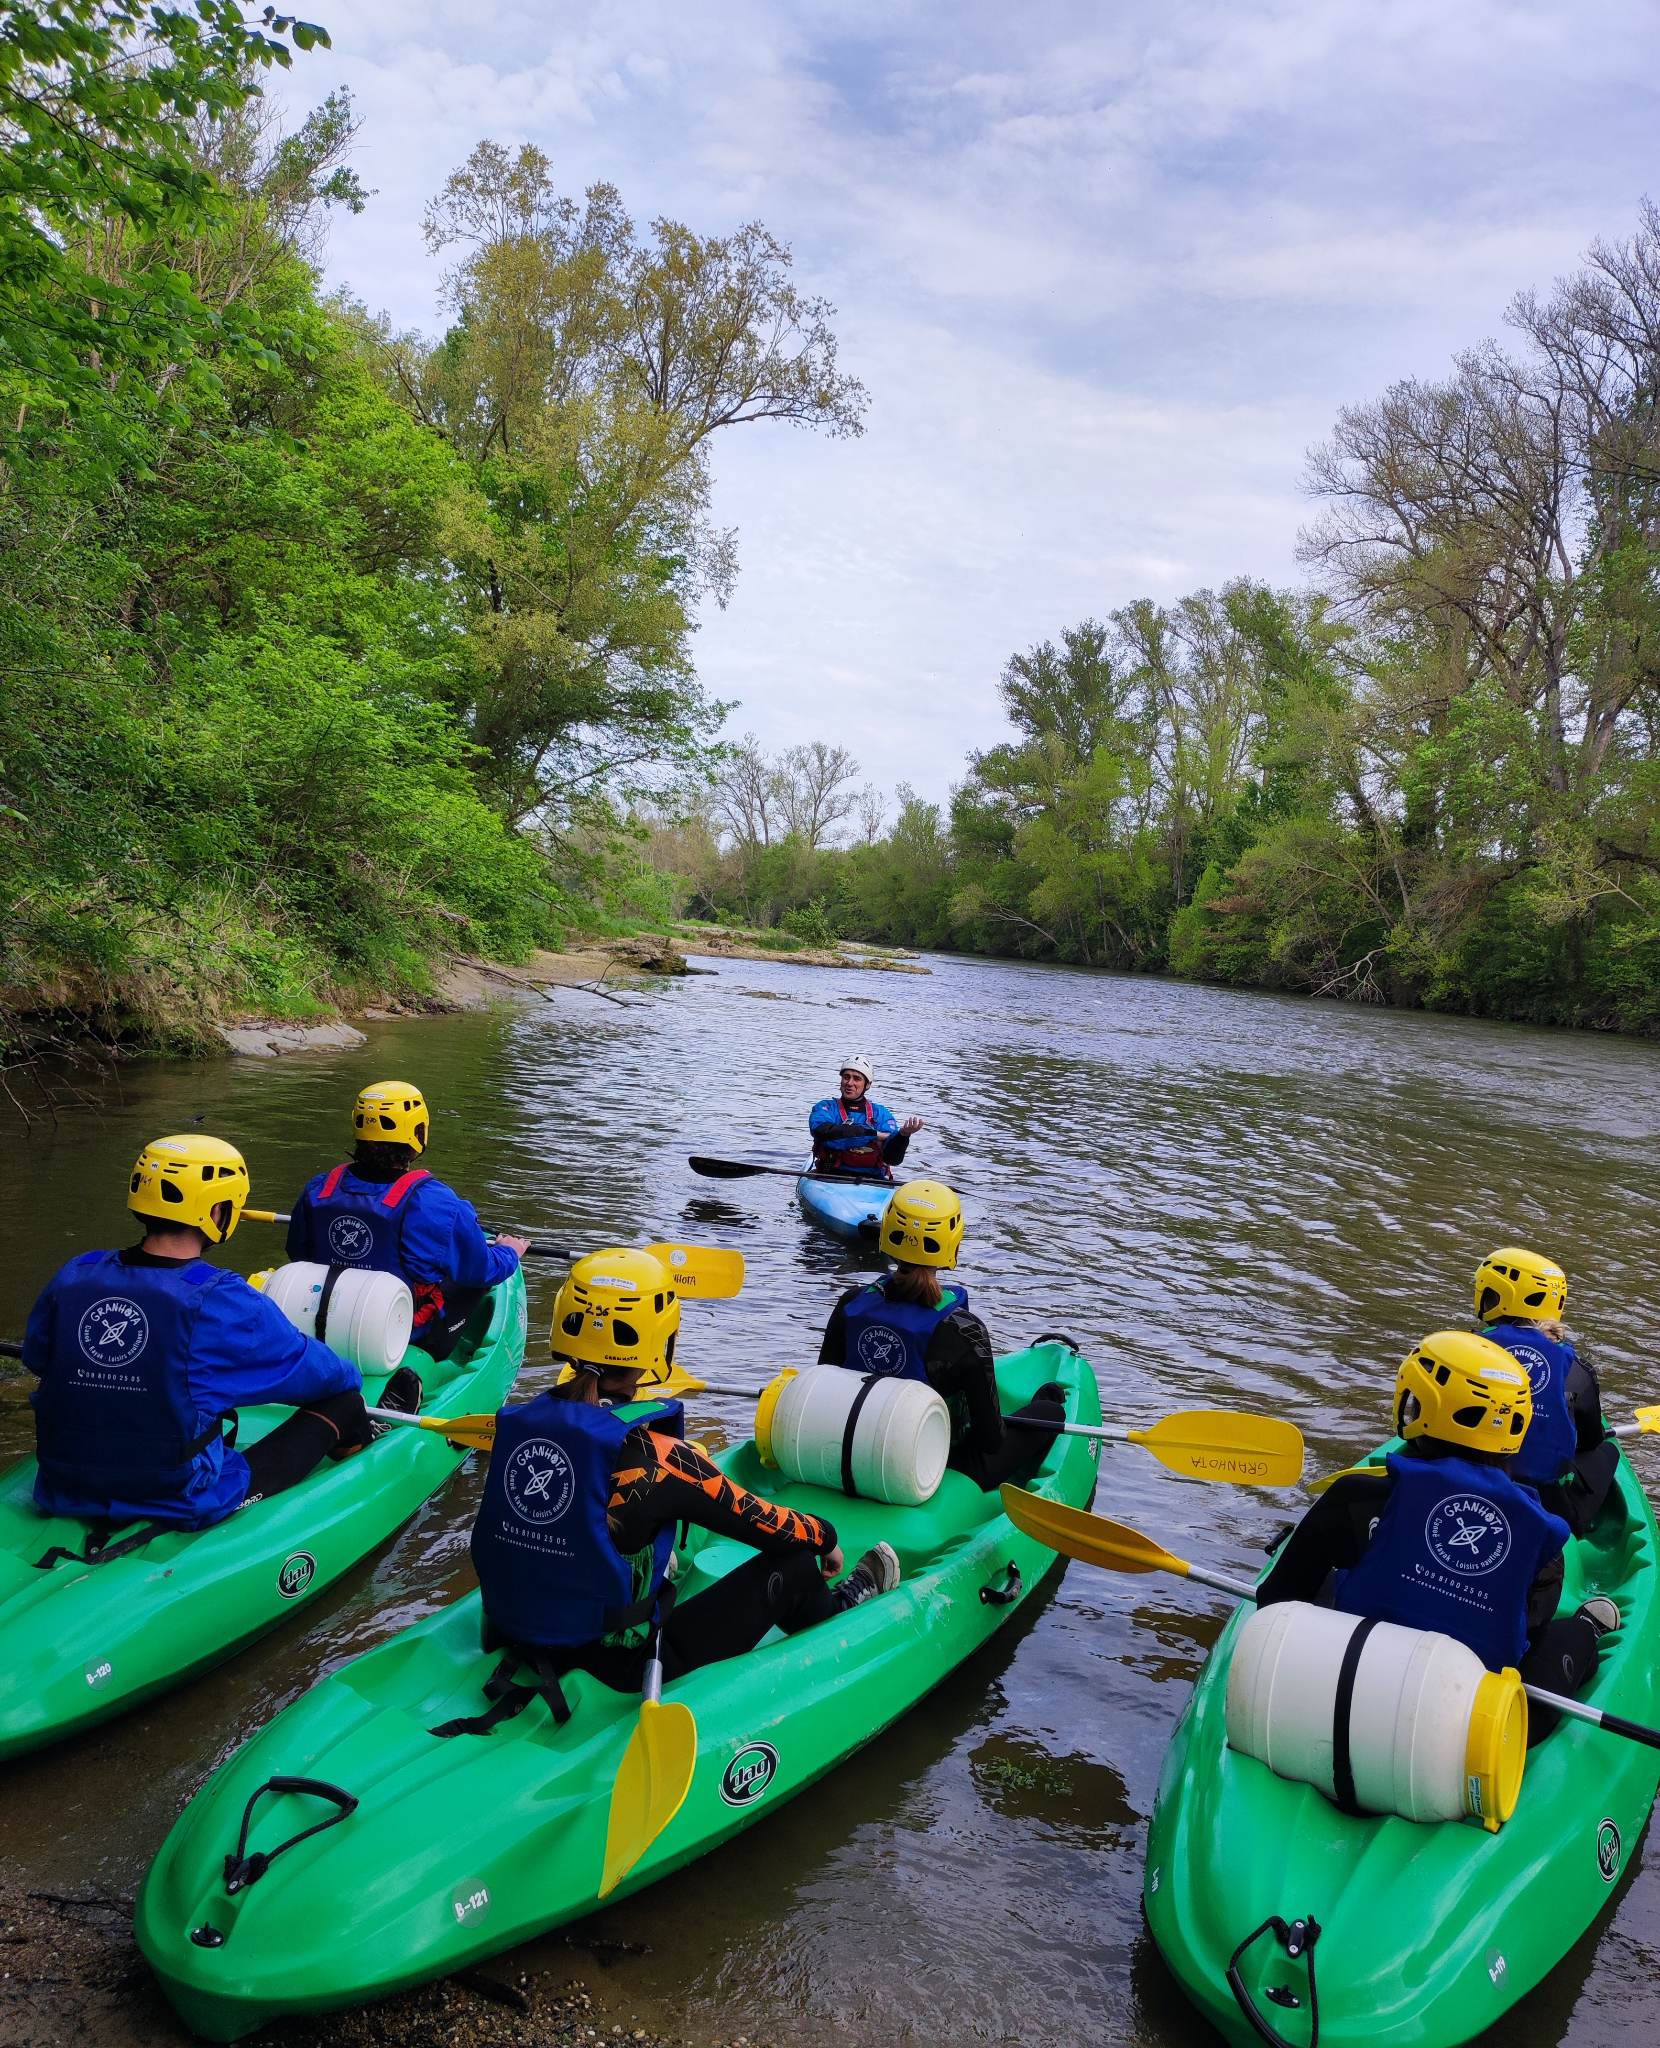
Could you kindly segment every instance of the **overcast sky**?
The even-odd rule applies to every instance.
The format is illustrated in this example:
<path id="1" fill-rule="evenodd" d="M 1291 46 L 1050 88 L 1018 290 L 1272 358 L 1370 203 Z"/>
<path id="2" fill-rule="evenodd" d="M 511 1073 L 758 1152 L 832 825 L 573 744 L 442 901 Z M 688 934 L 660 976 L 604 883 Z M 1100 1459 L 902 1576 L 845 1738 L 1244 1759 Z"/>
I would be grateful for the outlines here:
<path id="1" fill-rule="evenodd" d="M 799 284 L 837 304 L 843 366 L 870 387 L 867 433 L 854 443 L 761 423 L 716 437 L 717 522 L 739 528 L 741 573 L 729 610 L 707 609 L 697 640 L 698 669 L 712 695 L 742 700 L 729 725 L 775 747 L 822 736 L 854 747 L 870 780 L 943 797 L 968 751 L 1004 735 L 996 681 L 1008 654 L 1142 595 L 1167 600 L 1242 572 L 1294 584 L 1302 460 L 1342 403 L 1370 396 L 1399 375 L 1439 373 L 1454 349 L 1496 331 L 1513 291 L 1563 274 L 1593 237 L 1629 234 L 1641 194 L 1660 190 L 1660 7 L 1652 0 L 1367 0 L 1160 0 L 795 4 L 777 0 L 521 0 L 313 0 L 335 47 L 295 61 L 291 99 L 349 86 L 365 121 L 356 164 L 376 194 L 365 216 L 335 226 L 329 275 L 402 323 L 438 332 L 437 272 L 418 231 L 422 206 L 480 138 L 541 146 L 564 190 L 612 180 L 639 222 L 665 212 L 708 234 L 757 217 L 794 248 Z"/>

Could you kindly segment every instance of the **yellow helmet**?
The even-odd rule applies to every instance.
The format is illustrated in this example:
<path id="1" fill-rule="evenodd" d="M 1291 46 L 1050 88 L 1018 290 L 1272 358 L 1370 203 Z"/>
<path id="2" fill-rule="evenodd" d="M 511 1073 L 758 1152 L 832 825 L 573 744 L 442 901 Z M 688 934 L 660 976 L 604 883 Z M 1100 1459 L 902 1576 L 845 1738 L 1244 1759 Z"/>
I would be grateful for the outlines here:
<path id="1" fill-rule="evenodd" d="M 148 1144 L 133 1167 L 127 1207 L 134 1214 L 200 1230 L 212 1242 L 222 1242 L 234 1233 L 250 1193 L 250 1178 L 242 1154 L 227 1142 L 200 1133 L 165 1137 Z M 229 1201 L 231 1214 L 222 1231 L 211 1213 L 219 1204 Z"/>
<path id="2" fill-rule="evenodd" d="M 1477 1269 L 1474 1282 L 1474 1313 L 1484 1322 L 1510 1318 L 1525 1321 L 1557 1321 L 1566 1312 L 1567 1280 L 1564 1270 L 1555 1262 L 1524 1249 L 1501 1248 L 1488 1256 Z"/>
<path id="3" fill-rule="evenodd" d="M 954 1268 L 964 1229 L 960 1199 L 952 1189 L 937 1180 L 910 1181 L 897 1188 L 883 1213 L 879 1235 L 880 1249 L 903 1264 L 944 1269 Z"/>
<path id="4" fill-rule="evenodd" d="M 669 1270 L 651 1253 L 614 1247 L 585 1255 L 574 1263 L 556 1298 L 550 1335 L 552 1355 L 591 1368 L 641 1369 L 649 1383 L 668 1378 L 682 1311 Z"/>
<path id="5" fill-rule="evenodd" d="M 1505 1456 L 1518 1451 L 1534 1413 L 1529 1375 L 1505 1349 L 1487 1338 L 1469 1332 L 1443 1331 L 1427 1337 L 1403 1360 L 1395 1383 L 1395 1421 L 1398 1434 L 1408 1441 L 1421 1437 Z"/>
<path id="6" fill-rule="evenodd" d="M 354 1133 L 359 1141 L 407 1145 L 418 1155 L 426 1149 L 429 1129 L 429 1111 L 420 1090 L 402 1081 L 382 1081 L 365 1088 L 355 1100 L 352 1119 Z"/>

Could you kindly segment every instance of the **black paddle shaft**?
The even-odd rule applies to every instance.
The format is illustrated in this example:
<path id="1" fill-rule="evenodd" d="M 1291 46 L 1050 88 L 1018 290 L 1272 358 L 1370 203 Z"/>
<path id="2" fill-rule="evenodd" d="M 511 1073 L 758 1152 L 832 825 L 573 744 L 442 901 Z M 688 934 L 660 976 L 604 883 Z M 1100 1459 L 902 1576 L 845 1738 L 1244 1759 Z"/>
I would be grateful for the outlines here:
<path id="1" fill-rule="evenodd" d="M 894 1185 L 877 1179 L 874 1175 L 856 1172 L 734 1161 L 691 1154 L 688 1162 L 694 1172 L 706 1178 L 735 1179 L 766 1175 L 880 1187 Z"/>

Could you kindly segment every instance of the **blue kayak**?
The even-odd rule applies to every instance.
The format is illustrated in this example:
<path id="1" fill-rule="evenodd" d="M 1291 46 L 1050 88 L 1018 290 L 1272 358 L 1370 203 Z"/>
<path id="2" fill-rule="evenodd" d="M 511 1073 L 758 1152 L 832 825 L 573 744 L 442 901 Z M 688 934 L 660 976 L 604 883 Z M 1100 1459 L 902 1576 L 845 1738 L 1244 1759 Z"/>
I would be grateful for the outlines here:
<path id="1" fill-rule="evenodd" d="M 880 1218 L 894 1190 L 892 1181 L 835 1179 L 804 1173 L 796 1183 L 800 1204 L 810 1219 L 840 1237 L 868 1247 L 875 1247 Z"/>

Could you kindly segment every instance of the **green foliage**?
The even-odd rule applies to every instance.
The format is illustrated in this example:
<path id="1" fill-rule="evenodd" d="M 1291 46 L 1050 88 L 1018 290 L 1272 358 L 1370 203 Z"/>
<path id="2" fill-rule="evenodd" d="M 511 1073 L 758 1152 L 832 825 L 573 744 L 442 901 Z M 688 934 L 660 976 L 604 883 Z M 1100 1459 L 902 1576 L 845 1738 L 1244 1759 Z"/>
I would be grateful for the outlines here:
<path id="1" fill-rule="evenodd" d="M 228 305 L 205 302 L 180 254 L 180 243 L 222 225 L 231 202 L 192 148 L 191 124 L 203 117 L 231 117 L 259 92 L 257 72 L 292 61 L 287 39 L 302 50 L 329 43 L 324 29 L 268 10 L 251 22 L 236 0 L 195 0 L 194 10 L 134 0 L 26 0 L 7 9 L 0 41 L 0 382 L 12 402 L 0 408 L 0 456 L 15 459 L 30 410 L 82 412 L 90 406 L 120 424 L 110 400 L 133 378 L 161 393 L 202 370 L 229 345 L 261 354 L 261 338 Z"/>

